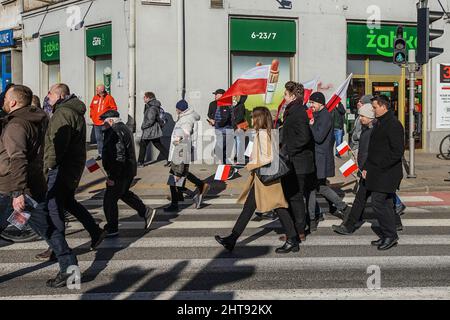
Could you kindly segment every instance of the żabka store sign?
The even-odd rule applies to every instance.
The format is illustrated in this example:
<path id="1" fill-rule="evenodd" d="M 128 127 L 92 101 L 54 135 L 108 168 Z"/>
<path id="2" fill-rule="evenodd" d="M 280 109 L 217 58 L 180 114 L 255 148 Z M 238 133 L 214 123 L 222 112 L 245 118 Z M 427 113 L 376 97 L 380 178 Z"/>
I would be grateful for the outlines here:
<path id="1" fill-rule="evenodd" d="M 397 26 L 393 25 L 384 25 L 380 26 L 380 29 L 371 29 L 365 24 L 348 24 L 348 30 L 347 34 L 348 38 L 347 53 L 350 55 L 356 55 L 381 56 L 390 58 L 393 57 Z M 417 27 L 411 27 L 405 26 L 403 36 L 407 44 L 408 49 L 417 49 Z"/>

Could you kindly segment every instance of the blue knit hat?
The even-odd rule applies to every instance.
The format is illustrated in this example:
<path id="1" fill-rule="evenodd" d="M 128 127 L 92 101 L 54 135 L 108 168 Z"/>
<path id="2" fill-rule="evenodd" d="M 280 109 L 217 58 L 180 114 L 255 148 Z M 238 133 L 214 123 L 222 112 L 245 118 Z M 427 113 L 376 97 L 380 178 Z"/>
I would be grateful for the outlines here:
<path id="1" fill-rule="evenodd" d="M 187 110 L 189 107 L 189 106 L 186 100 L 180 100 L 176 105 L 176 109 L 177 109 L 183 112 Z"/>

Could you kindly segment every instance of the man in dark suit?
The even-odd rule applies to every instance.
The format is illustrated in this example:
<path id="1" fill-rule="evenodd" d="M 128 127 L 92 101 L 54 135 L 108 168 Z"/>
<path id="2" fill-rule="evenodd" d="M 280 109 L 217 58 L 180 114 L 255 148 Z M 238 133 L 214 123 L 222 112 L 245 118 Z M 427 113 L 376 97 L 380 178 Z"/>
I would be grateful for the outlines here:
<path id="1" fill-rule="evenodd" d="M 402 159 L 404 152 L 404 129 L 402 125 L 395 116 L 393 112 L 389 110 L 390 104 L 389 99 L 385 96 L 381 95 L 373 98 L 372 103 L 377 121 L 372 133 L 370 141 L 367 160 L 363 168 L 362 176 L 366 181 L 367 190 L 371 193 L 373 210 L 378 219 L 381 231 L 381 236 L 379 240 L 372 242 L 372 245 L 377 246 L 379 250 L 387 250 L 397 245 L 398 239 L 394 209 L 392 205 L 394 193 L 398 190 L 403 177 L 402 164 Z"/>

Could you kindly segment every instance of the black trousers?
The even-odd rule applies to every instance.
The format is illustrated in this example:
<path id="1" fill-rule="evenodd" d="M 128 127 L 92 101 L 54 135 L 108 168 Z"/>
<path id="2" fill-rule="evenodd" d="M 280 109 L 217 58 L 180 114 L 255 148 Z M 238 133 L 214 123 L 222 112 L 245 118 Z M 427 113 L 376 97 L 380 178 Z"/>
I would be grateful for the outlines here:
<path id="1" fill-rule="evenodd" d="M 65 184 L 60 181 L 60 177 L 58 177 L 58 169 L 50 171 L 48 175 L 48 182 L 47 205 L 49 213 L 49 216 L 53 224 L 59 232 L 65 232 L 65 213 L 66 211 L 73 215 L 83 226 L 87 230 L 91 237 L 98 235 L 101 230 L 100 228 L 86 208 L 75 199 L 75 190 L 69 189 Z"/>
<path id="2" fill-rule="evenodd" d="M 283 189 L 286 199 L 289 204 L 289 210 L 293 220 L 296 229 L 298 234 L 305 234 L 306 224 L 307 226 L 307 219 L 306 206 L 304 197 L 306 180 L 309 176 L 304 174 L 291 174 L 282 178 Z"/>
<path id="3" fill-rule="evenodd" d="M 173 186 L 170 186 L 171 198 L 171 200 L 172 204 L 176 204 L 180 201 L 184 201 L 183 191 L 187 189 Z M 188 172 L 186 176 L 187 181 L 188 180 L 196 186 L 200 191 L 203 190 L 204 185 L 205 183 L 200 179 L 190 172 Z"/>
<path id="4" fill-rule="evenodd" d="M 118 203 L 119 199 L 126 203 L 130 207 L 138 212 L 139 216 L 143 218 L 147 209 L 145 205 L 141 199 L 135 194 L 129 190 L 133 181 L 133 177 L 128 177 L 115 181 L 115 186 L 107 186 L 105 194 L 103 203 L 105 215 L 107 222 L 107 226 L 104 228 L 109 232 L 118 232 Z"/>
<path id="5" fill-rule="evenodd" d="M 140 147 L 138 161 L 140 163 L 144 163 L 146 158 L 147 150 L 148 145 L 151 143 L 158 149 L 164 160 L 168 160 L 168 155 L 169 157 L 168 151 L 162 143 L 160 138 L 156 138 L 158 139 L 149 140 L 145 140 L 141 139 L 140 143 Z"/>
<path id="6" fill-rule="evenodd" d="M 389 193 L 371 192 L 372 202 L 372 207 L 379 224 L 383 238 L 397 238 L 396 224 L 396 220 L 393 205 L 393 200 L 394 194 Z"/>
<path id="7" fill-rule="evenodd" d="M 252 217 L 258 207 L 256 205 L 255 190 L 253 186 L 250 191 L 241 213 L 237 220 L 233 229 L 232 234 L 237 238 L 241 236 Z M 279 216 L 281 222 L 288 238 L 292 239 L 297 237 L 297 233 L 294 226 L 293 221 L 290 215 L 288 210 L 284 208 L 279 208 L 274 210 Z"/>
<path id="8" fill-rule="evenodd" d="M 367 190 L 364 179 L 360 179 L 358 189 L 352 208 L 348 217 L 345 217 L 344 224 L 349 230 L 354 229 L 355 225 L 362 220 L 364 211 L 368 200 L 369 196 L 372 196 L 372 204 L 374 213 L 379 221 L 381 228 L 381 223 L 379 219 L 379 211 L 376 211 L 374 201 L 374 194 L 377 197 L 376 193 L 373 193 Z M 399 215 L 395 213 L 394 208 L 394 194 L 379 194 L 385 196 L 386 195 L 387 203 L 381 202 L 377 206 L 388 206 L 391 208 L 394 219 L 394 225 L 396 231 L 396 224 L 397 225 L 401 224 L 401 219 Z M 381 220 L 386 221 L 384 218 L 385 213 L 383 212 L 381 215 Z M 392 224 L 391 218 L 389 218 L 388 223 Z M 389 233 L 390 231 L 392 236 L 392 225 L 391 228 L 388 232 Z M 389 216 L 391 213 L 389 210 Z"/>

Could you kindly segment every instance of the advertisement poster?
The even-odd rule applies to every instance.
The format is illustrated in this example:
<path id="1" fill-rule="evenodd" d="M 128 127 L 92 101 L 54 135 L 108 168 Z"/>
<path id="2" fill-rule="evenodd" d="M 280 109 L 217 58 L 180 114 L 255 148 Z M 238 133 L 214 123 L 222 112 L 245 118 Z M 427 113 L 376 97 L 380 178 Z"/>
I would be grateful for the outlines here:
<path id="1" fill-rule="evenodd" d="M 450 64 L 438 64 L 437 66 L 438 70 L 437 75 L 437 83 L 436 106 L 436 129 L 450 129 Z"/>
<path id="2" fill-rule="evenodd" d="M 264 56 L 254 56 L 234 55 L 232 58 L 232 82 L 236 81 L 242 74 L 258 65 L 278 65 L 278 70 L 271 71 L 271 75 L 268 86 L 268 92 L 265 94 L 249 96 L 245 104 L 247 109 L 251 111 L 257 106 L 265 106 L 272 110 L 277 110 L 279 105 L 283 99 L 285 90 L 284 87 L 285 83 L 292 79 L 291 78 L 290 57 Z M 278 64 L 274 63 L 274 60 L 277 60 Z"/>

